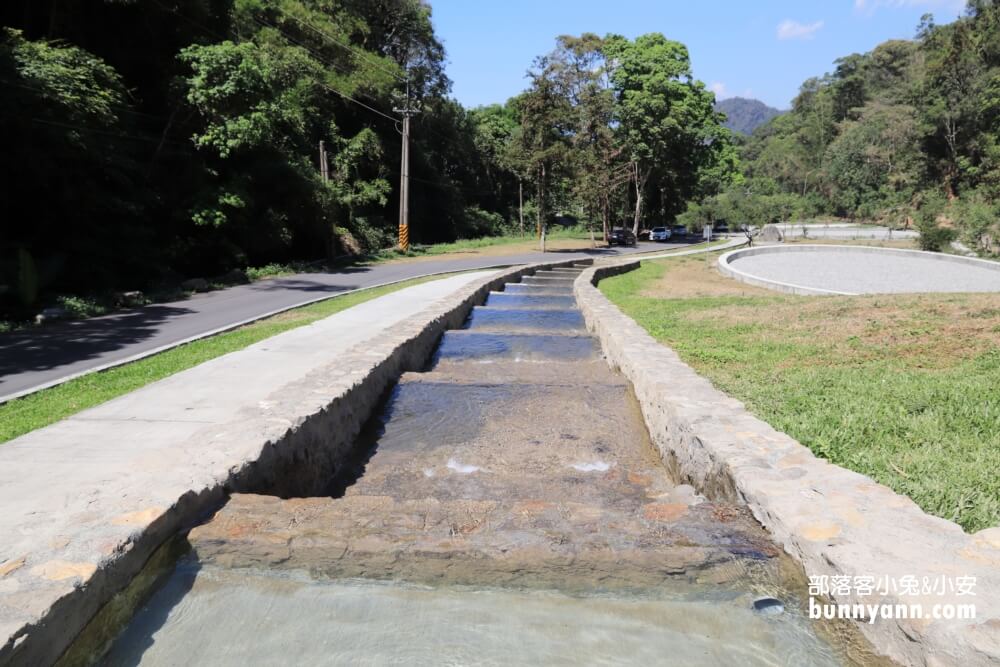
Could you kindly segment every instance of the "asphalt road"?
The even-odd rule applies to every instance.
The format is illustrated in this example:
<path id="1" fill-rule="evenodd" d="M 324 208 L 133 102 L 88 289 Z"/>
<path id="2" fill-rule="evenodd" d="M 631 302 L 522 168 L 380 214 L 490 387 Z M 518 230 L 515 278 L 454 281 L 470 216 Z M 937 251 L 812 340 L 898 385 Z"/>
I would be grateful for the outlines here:
<path id="1" fill-rule="evenodd" d="M 29 329 L 0 336 L 0 402 L 94 371 L 144 356 L 277 311 L 343 292 L 436 273 L 547 261 L 604 257 L 682 247 L 688 244 L 639 243 L 638 247 L 609 250 L 564 251 L 462 259 L 432 260 L 379 264 L 369 267 L 354 267 L 331 273 L 298 274 L 196 295 L 180 301 L 154 304 L 101 317 L 61 323 L 38 329 Z"/>

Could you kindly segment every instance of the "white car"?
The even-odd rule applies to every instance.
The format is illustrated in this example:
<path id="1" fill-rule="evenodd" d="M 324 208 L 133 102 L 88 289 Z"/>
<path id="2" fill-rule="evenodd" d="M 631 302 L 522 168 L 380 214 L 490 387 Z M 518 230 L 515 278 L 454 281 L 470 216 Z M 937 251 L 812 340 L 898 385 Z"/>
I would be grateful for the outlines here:
<path id="1" fill-rule="evenodd" d="M 650 241 L 666 241 L 670 239 L 672 234 L 669 228 L 663 227 L 656 227 L 651 229 L 650 234 Z"/>

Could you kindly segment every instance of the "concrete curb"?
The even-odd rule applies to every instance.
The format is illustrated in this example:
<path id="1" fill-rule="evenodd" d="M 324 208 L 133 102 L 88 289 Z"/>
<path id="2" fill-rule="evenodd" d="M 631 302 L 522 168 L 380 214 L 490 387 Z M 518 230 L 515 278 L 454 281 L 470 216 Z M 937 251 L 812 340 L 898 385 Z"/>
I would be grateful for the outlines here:
<path id="1" fill-rule="evenodd" d="M 718 269 L 723 275 L 744 283 L 794 295 L 827 295 L 856 296 L 860 293 L 829 290 L 783 282 L 759 277 L 736 268 L 733 264 L 735 260 L 756 255 L 795 252 L 806 252 L 820 250 L 832 252 L 843 252 L 879 254 L 903 254 L 933 260 L 964 264 L 1000 271 L 1000 263 L 989 260 L 947 254 L 913 250 L 864 246 L 803 244 L 787 246 L 762 246 L 735 250 L 724 254 L 718 258 Z"/>
<path id="2" fill-rule="evenodd" d="M 966 621 L 883 619 L 857 625 L 878 651 L 905 665 L 994 665 L 1000 662 L 1000 527 L 969 535 L 954 523 L 925 514 L 915 503 L 862 475 L 831 464 L 813 455 L 806 447 L 748 413 L 742 403 L 717 390 L 602 295 L 595 285 L 603 278 L 633 270 L 640 264 L 636 261 L 588 269 L 576 280 L 573 288 L 589 328 L 600 340 L 607 359 L 632 382 L 652 439 L 679 480 L 691 484 L 707 496 L 743 503 L 810 576 L 937 577 L 976 576 L 975 598 L 955 594 L 902 596 L 895 593 L 858 597 L 855 589 L 827 596 L 833 604 L 922 604 L 928 611 L 936 604 L 976 604 L 976 620 Z"/>
<path id="3" fill-rule="evenodd" d="M 119 592 L 126 588 L 160 546 L 216 510 L 231 492 L 271 493 L 284 496 L 309 495 L 324 487 L 350 451 L 361 428 L 400 374 L 422 368 L 444 330 L 461 326 L 471 309 L 505 283 L 545 268 L 584 263 L 588 260 L 570 260 L 521 266 L 473 283 L 428 306 L 424 311 L 394 326 L 389 334 L 356 346 L 335 363 L 316 369 L 298 380 L 277 388 L 267 401 L 245 407 L 238 421 L 203 428 L 180 448 L 191 452 L 210 443 L 211 464 L 194 476 L 171 474 L 160 468 L 162 504 L 137 506 L 125 515 L 96 517 L 99 535 L 88 534 L 85 526 L 63 544 L 41 544 L 29 554 L 0 563 L 0 665 L 46 665 L 55 663 L 91 619 Z"/>

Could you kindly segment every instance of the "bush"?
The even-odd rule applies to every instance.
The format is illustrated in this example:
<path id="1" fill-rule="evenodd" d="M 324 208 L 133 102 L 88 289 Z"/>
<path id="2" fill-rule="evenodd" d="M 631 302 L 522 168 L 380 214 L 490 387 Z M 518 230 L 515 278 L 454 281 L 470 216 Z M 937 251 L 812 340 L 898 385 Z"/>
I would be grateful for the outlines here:
<path id="1" fill-rule="evenodd" d="M 372 253 L 387 248 L 393 247 L 397 244 L 396 227 L 389 229 L 382 229 L 365 217 L 357 216 L 350 220 L 346 226 L 353 236 L 361 245 L 366 252 Z"/>
<path id="2" fill-rule="evenodd" d="M 944 198 L 935 193 L 927 193 L 922 196 L 922 200 L 916 212 L 916 226 L 919 233 L 919 243 L 921 250 L 939 252 L 956 238 L 955 229 L 941 226 L 938 220 L 945 208 Z"/>
<path id="3" fill-rule="evenodd" d="M 475 206 L 464 208 L 465 225 L 466 233 L 470 238 L 501 236 L 510 232 L 505 223 L 503 216 L 498 213 L 485 211 Z"/>
<path id="4" fill-rule="evenodd" d="M 58 305 L 67 311 L 71 317 L 79 319 L 103 315 L 109 312 L 110 308 L 104 303 L 97 299 L 77 296 L 62 295 L 55 298 Z"/>
<path id="5" fill-rule="evenodd" d="M 960 239 L 974 250 L 981 253 L 996 254 L 1000 248 L 1000 223 L 996 212 L 990 204 L 977 194 L 965 196 L 955 205 L 952 215 Z"/>

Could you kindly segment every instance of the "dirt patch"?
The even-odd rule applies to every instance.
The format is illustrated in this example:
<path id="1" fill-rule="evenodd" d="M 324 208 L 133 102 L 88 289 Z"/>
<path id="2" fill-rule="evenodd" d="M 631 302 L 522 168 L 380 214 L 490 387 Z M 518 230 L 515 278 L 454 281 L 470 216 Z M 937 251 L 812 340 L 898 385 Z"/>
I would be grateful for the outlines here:
<path id="1" fill-rule="evenodd" d="M 847 297 L 780 297 L 770 300 L 765 309 L 756 304 L 719 305 L 710 309 L 686 313 L 685 318 L 692 322 L 708 322 L 727 327 L 760 328 L 763 336 L 779 335 L 786 342 L 804 346 L 822 342 L 825 349 L 822 357 L 839 361 L 892 357 L 914 367 L 930 368 L 952 365 L 957 360 L 974 358 L 1000 345 L 1000 312 L 995 312 L 1000 297 L 988 294 L 952 295 L 927 294 Z"/>
<path id="2" fill-rule="evenodd" d="M 493 257 L 501 257 L 540 251 L 539 242 L 532 236 L 527 236 L 525 240 L 513 243 L 505 243 L 480 247 L 460 249 L 448 253 L 431 254 L 399 258 L 390 261 L 394 263 L 401 262 L 410 262 L 433 261 L 460 258 Z M 594 247 L 589 239 L 558 239 L 547 241 L 545 251 L 554 253 L 576 251 L 590 249 Z M 596 242 L 597 247 L 606 247 L 599 237 Z"/>
<path id="3" fill-rule="evenodd" d="M 716 269 L 718 255 L 714 253 L 704 255 L 658 260 L 665 268 L 663 275 L 642 291 L 640 295 L 658 298 L 690 298 L 716 296 L 774 296 L 774 291 L 737 282 L 721 275 Z"/>
<path id="4" fill-rule="evenodd" d="M 691 322 L 760 332 L 760 336 L 767 338 L 779 336 L 781 341 L 801 345 L 822 344 L 823 353 L 816 363 L 831 359 L 838 361 L 893 357 L 919 369 L 951 365 L 957 360 L 973 358 L 1000 346 L 1000 296 L 993 294 L 946 294 L 878 295 L 847 297 L 803 297 L 777 294 L 773 291 L 743 284 L 722 276 L 716 269 L 716 254 L 664 261 L 665 272 L 641 292 L 642 296 L 666 299 L 737 296 L 767 298 L 765 308 L 757 298 L 741 303 L 716 303 L 682 313 L 682 317 Z"/>

